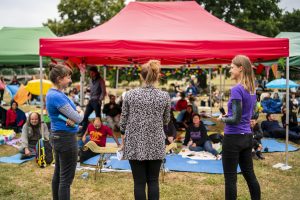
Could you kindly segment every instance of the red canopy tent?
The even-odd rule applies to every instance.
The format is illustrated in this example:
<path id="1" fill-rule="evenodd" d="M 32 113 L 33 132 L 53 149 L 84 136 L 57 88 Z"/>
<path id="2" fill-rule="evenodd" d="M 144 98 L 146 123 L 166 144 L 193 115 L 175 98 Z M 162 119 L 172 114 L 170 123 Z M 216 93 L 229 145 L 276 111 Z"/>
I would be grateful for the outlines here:
<path id="1" fill-rule="evenodd" d="M 289 56 L 289 43 L 288 39 L 276 38 L 269 38 L 248 32 L 235 27 L 215 17 L 205 10 L 195 2 L 133 2 L 128 5 L 118 14 L 106 23 L 88 31 L 63 37 L 55 38 L 46 38 L 40 39 L 40 55 L 63 59 L 69 58 L 76 63 L 82 62 L 88 64 L 122 64 L 143 63 L 151 59 L 157 59 L 161 60 L 162 64 L 182 64 L 186 63 L 197 64 L 208 64 L 229 63 L 234 56 L 238 54 L 244 54 L 250 57 L 252 61 L 263 61 Z"/>

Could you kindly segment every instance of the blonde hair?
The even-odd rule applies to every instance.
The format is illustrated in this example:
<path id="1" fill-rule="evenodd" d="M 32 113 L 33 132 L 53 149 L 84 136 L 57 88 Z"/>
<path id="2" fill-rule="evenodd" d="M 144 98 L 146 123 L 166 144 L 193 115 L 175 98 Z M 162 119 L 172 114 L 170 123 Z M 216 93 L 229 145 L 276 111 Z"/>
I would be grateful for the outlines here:
<path id="1" fill-rule="evenodd" d="M 254 82 L 255 78 L 254 73 L 252 68 L 252 64 L 250 60 L 247 56 L 242 55 L 238 55 L 233 58 L 232 63 L 238 67 L 243 67 L 242 74 L 241 78 L 240 83 L 249 93 L 254 94 L 255 92 L 255 84 Z"/>
<path id="2" fill-rule="evenodd" d="M 142 66 L 142 67 L 140 75 L 141 79 L 147 84 L 145 85 L 152 85 L 156 82 L 157 82 L 159 78 L 161 65 L 160 66 L 160 61 L 156 60 L 149 60 L 148 62 L 143 65 Z"/>

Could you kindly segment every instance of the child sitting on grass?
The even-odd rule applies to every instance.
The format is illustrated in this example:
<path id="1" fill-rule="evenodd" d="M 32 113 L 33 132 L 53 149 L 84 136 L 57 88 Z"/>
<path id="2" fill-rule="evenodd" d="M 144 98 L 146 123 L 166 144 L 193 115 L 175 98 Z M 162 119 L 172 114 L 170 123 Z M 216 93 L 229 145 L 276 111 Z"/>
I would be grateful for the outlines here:
<path id="1" fill-rule="evenodd" d="M 94 122 L 89 124 L 85 133 L 82 138 L 82 140 L 84 144 L 86 143 L 88 139 L 88 134 L 90 137 L 90 141 L 91 141 L 95 142 L 98 146 L 103 147 L 107 146 L 106 145 L 106 141 L 107 135 L 112 136 L 119 148 L 120 144 L 117 137 L 113 134 L 112 130 L 107 126 L 103 125 L 100 118 L 98 117 L 96 117 L 94 121 Z M 82 151 L 82 149 L 79 154 L 80 158 L 80 162 L 83 162 L 88 159 L 98 154 L 93 152 L 90 149 L 86 151 Z"/>

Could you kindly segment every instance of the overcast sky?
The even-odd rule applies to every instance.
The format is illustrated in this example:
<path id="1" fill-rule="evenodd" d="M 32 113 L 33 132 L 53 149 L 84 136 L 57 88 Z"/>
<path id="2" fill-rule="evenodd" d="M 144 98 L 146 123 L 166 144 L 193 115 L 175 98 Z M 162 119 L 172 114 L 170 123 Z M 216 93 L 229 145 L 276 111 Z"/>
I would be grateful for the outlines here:
<path id="1" fill-rule="evenodd" d="M 33 27 L 42 26 L 42 22 L 43 23 L 47 22 L 47 19 L 52 19 L 57 18 L 58 20 L 58 15 L 57 6 L 61 0 L 0 0 L 0 27 L 4 26 L 17 27 Z M 300 9 L 300 0 L 281 0 L 280 7 L 288 11 L 292 11 L 294 9 Z M 131 0 L 125 0 L 128 1 L 133 1 Z"/>

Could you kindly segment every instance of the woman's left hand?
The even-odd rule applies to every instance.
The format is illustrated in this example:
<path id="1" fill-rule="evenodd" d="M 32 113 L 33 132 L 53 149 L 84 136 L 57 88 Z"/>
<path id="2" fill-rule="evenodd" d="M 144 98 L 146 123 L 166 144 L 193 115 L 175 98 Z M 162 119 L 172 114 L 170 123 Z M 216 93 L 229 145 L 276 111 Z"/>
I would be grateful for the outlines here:
<path id="1" fill-rule="evenodd" d="M 196 143 L 194 143 L 193 142 L 192 147 L 196 147 Z"/>
<path id="2" fill-rule="evenodd" d="M 222 120 L 223 116 L 224 115 L 220 114 L 217 120 L 220 121 Z"/>

